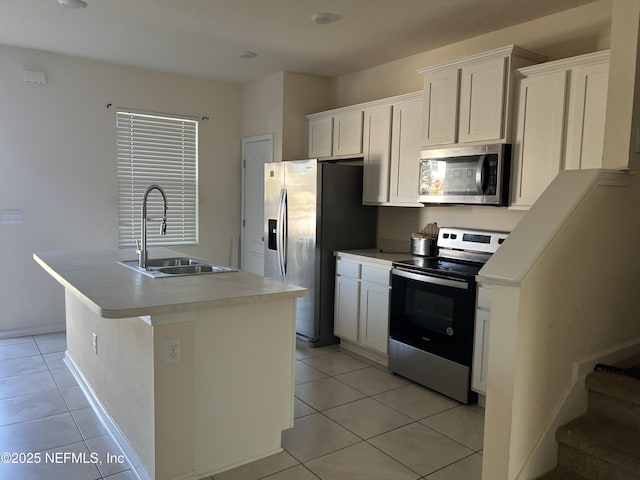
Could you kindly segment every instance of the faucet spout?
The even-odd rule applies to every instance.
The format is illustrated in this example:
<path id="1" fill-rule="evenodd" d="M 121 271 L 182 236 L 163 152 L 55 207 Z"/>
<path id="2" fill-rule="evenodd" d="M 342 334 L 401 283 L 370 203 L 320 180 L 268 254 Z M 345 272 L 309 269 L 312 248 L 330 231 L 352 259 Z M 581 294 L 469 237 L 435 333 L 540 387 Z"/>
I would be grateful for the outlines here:
<path id="1" fill-rule="evenodd" d="M 147 203 L 149 193 L 154 190 L 158 190 L 162 196 L 163 200 L 163 215 L 160 232 L 161 235 L 166 235 L 166 224 L 167 202 L 165 193 L 161 187 L 156 184 L 151 184 L 146 190 L 143 197 L 141 213 L 141 238 L 137 248 L 138 258 L 138 264 L 140 268 L 146 268 L 148 253 L 146 247 L 146 241 Z"/>

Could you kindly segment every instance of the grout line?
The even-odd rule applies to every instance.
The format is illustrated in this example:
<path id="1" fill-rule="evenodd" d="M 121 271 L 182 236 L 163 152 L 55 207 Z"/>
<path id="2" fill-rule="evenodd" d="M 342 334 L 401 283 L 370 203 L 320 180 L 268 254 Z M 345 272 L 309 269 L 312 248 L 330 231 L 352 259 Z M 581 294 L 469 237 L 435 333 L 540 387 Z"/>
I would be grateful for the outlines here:
<path id="1" fill-rule="evenodd" d="M 449 436 L 444 433 L 437 430 L 427 425 L 422 424 L 420 420 L 417 423 L 442 436 L 467 449 L 472 451 L 474 453 L 481 450 L 482 449 L 476 450 L 471 447 L 460 442 L 460 441 L 453 438 Z"/>

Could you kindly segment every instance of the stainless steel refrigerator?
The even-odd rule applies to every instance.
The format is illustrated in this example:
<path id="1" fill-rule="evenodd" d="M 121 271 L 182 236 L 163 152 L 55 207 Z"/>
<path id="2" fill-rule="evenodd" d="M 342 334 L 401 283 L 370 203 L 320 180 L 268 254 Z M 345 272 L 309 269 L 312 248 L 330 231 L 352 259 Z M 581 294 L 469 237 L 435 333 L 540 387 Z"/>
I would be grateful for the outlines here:
<path id="1" fill-rule="evenodd" d="M 346 162 L 320 162 L 316 160 L 302 160 L 269 163 L 265 165 L 265 276 L 303 287 L 308 289 L 308 295 L 297 300 L 297 336 L 318 346 L 336 343 L 337 339 L 333 334 L 335 267 L 334 251 L 376 247 L 377 207 L 362 206 L 362 166 Z"/>

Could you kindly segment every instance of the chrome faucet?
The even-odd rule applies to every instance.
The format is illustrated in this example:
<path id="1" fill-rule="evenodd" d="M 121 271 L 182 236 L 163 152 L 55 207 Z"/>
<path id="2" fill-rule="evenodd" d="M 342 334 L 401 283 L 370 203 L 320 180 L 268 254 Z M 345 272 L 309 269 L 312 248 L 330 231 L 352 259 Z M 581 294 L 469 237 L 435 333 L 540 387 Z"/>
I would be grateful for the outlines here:
<path id="1" fill-rule="evenodd" d="M 142 203 L 141 218 L 141 237 L 140 241 L 136 240 L 138 259 L 138 264 L 140 268 L 146 269 L 147 259 L 148 253 L 146 247 L 146 232 L 147 210 L 147 197 L 152 190 L 158 190 L 162 196 L 163 200 L 163 214 L 160 232 L 161 235 L 166 235 L 166 220 L 167 204 L 165 192 L 163 190 L 159 185 L 152 184 L 145 191 Z"/>

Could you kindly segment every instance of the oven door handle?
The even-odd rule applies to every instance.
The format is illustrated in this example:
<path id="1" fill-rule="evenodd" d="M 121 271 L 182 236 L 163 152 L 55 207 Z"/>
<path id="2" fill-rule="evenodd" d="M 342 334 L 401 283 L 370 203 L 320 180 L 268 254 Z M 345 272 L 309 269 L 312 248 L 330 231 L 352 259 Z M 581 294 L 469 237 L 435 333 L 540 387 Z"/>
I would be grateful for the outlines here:
<path id="1" fill-rule="evenodd" d="M 421 274 L 417 274 L 412 272 L 408 272 L 394 267 L 391 271 L 392 275 L 396 275 L 402 277 L 420 282 L 430 283 L 445 286 L 461 289 L 469 289 L 469 282 L 448 279 L 427 275 Z"/>

